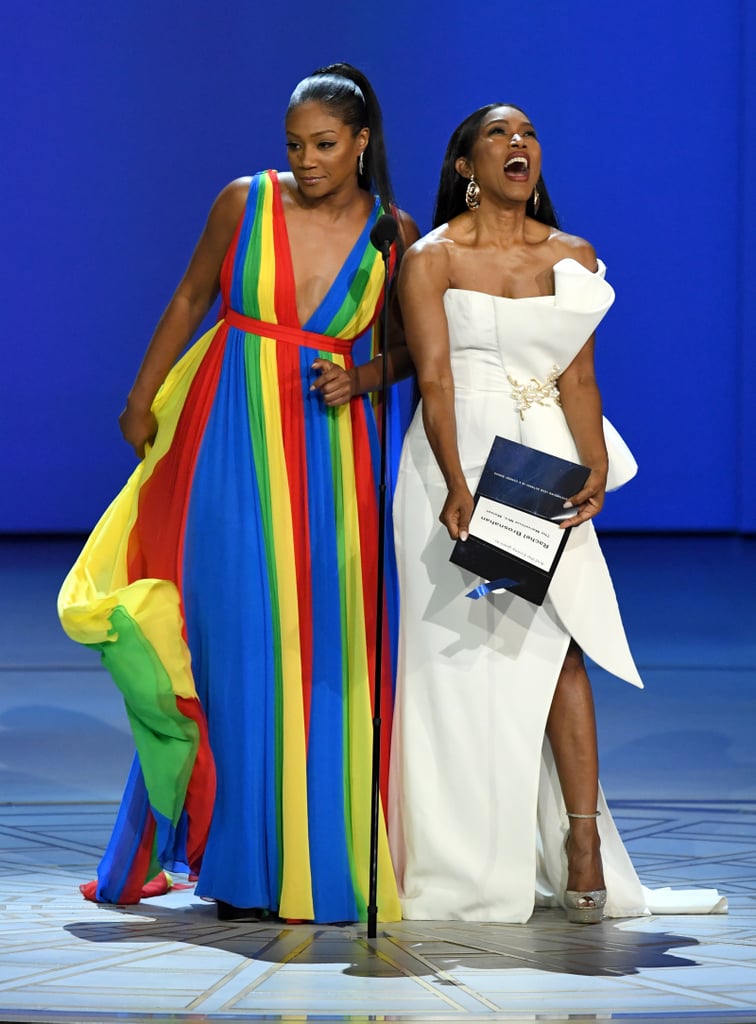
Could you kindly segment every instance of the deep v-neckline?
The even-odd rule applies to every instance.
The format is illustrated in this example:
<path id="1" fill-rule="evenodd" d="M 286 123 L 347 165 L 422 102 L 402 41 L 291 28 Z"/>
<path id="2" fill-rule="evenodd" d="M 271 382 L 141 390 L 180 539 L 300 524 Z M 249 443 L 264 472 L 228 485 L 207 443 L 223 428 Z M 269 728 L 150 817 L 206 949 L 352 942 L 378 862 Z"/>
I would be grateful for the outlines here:
<path id="1" fill-rule="evenodd" d="M 329 301 L 333 292 L 345 276 L 349 274 L 352 266 L 359 266 L 362 256 L 355 259 L 356 255 L 364 251 L 370 231 L 375 220 L 379 205 L 379 197 L 376 198 L 364 225 L 333 280 L 316 306 L 312 311 L 304 324 L 300 320 L 297 304 L 296 279 L 294 275 L 292 249 L 285 217 L 280 181 L 277 172 L 272 171 L 271 176 L 273 184 L 273 216 L 280 226 L 277 236 L 280 242 L 277 260 L 284 274 L 291 281 L 292 307 L 291 311 L 296 321 L 296 326 L 303 330 L 307 330 Z"/>

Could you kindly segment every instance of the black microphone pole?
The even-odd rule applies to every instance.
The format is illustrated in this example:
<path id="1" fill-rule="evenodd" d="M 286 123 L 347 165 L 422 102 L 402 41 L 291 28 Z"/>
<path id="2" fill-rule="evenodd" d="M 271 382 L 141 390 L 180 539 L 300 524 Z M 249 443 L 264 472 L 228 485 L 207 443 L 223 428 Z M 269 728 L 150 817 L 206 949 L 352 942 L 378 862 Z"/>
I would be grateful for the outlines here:
<path id="1" fill-rule="evenodd" d="M 377 887 L 380 796 L 381 709 L 383 629 L 385 529 L 386 503 L 386 472 L 388 381 L 388 297 L 390 245 L 398 235 L 398 223 L 392 215 L 384 214 L 378 218 L 370 234 L 371 243 L 381 252 L 384 264 L 383 306 L 381 313 L 381 328 L 379 334 L 379 347 L 381 358 L 380 452 L 378 520 L 375 669 L 374 676 L 372 754 L 370 847 L 369 889 L 367 912 L 367 938 L 375 938 L 377 933 Z"/>

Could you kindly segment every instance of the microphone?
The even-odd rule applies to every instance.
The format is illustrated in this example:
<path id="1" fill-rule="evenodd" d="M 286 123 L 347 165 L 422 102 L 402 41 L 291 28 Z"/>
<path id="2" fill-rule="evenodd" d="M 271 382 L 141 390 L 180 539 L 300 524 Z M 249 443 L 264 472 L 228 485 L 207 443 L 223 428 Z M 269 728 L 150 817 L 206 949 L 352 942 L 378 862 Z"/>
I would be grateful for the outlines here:
<path id="1" fill-rule="evenodd" d="M 377 220 L 370 233 L 370 240 L 373 246 L 380 251 L 385 259 L 388 258 L 390 246 L 396 239 L 398 234 L 398 223 L 395 217 L 389 214 L 383 214 Z"/>

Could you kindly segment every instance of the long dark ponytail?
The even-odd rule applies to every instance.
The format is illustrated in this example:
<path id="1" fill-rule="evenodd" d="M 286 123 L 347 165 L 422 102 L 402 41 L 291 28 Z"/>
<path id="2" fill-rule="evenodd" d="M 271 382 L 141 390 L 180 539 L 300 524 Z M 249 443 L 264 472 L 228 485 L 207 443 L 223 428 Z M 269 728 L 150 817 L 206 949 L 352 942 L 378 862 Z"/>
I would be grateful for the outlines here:
<path id="1" fill-rule="evenodd" d="M 456 169 L 456 162 L 461 157 L 469 159 L 482 122 L 487 113 L 500 106 L 510 106 L 517 110 L 522 109 L 512 104 L 493 103 L 480 108 L 468 116 L 454 131 L 449 141 L 443 161 L 433 218 L 433 228 L 438 227 L 467 210 L 465 195 L 469 180 L 461 176 Z M 539 204 L 536 210 L 532 195 L 528 200 L 526 211 L 527 215 L 544 224 L 559 228 L 558 220 L 542 176 L 539 176 L 536 188 L 539 194 Z"/>
<path id="2" fill-rule="evenodd" d="M 362 127 L 368 127 L 370 134 L 368 145 L 364 152 L 363 171 L 358 176 L 359 187 L 369 192 L 376 192 L 385 211 L 392 212 L 396 207 L 389 171 L 384 138 L 382 112 L 376 95 L 366 76 L 352 65 L 345 63 L 336 63 L 319 68 L 296 86 L 288 105 L 287 112 L 307 101 L 316 101 L 324 105 L 356 134 Z"/>

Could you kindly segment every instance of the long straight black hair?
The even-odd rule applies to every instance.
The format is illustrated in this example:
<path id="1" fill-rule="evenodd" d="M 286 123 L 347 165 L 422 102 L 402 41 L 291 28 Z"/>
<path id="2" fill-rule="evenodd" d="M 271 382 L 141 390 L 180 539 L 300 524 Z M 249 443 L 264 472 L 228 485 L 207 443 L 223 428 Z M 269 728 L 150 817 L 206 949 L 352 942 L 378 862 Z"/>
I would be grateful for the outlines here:
<path id="1" fill-rule="evenodd" d="M 469 181 L 458 173 L 455 164 L 460 157 L 470 158 L 473 145 L 478 136 L 481 124 L 486 114 L 497 107 L 508 106 L 523 113 L 520 107 L 513 104 L 493 103 L 482 107 L 470 114 L 454 131 L 449 141 L 444 158 L 436 199 L 433 218 L 433 228 L 438 227 L 467 210 L 465 194 Z M 537 189 L 540 197 L 537 211 L 532 196 L 527 200 L 526 213 L 537 221 L 559 229 L 558 220 L 542 176 L 538 176 Z"/>
<path id="2" fill-rule="evenodd" d="M 359 187 L 369 192 L 378 193 L 384 212 L 395 212 L 396 206 L 388 166 L 383 129 L 382 112 L 376 95 L 366 76 L 352 65 L 345 63 L 336 63 L 319 68 L 296 86 L 289 102 L 286 113 L 305 102 L 316 101 L 325 106 L 356 134 L 364 127 L 368 127 L 370 134 L 368 145 L 364 153 L 362 174 L 358 174 Z"/>

